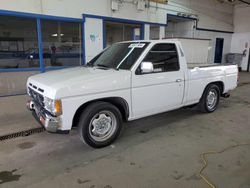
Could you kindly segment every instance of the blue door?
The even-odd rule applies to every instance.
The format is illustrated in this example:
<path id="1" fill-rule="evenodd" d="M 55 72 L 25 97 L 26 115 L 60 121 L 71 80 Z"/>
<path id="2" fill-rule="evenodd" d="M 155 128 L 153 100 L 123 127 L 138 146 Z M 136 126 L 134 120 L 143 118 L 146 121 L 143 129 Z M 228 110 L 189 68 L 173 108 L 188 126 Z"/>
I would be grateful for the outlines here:
<path id="1" fill-rule="evenodd" d="M 223 48 L 224 46 L 224 38 L 216 38 L 216 43 L 215 52 L 215 56 L 214 63 L 222 63 Z"/>

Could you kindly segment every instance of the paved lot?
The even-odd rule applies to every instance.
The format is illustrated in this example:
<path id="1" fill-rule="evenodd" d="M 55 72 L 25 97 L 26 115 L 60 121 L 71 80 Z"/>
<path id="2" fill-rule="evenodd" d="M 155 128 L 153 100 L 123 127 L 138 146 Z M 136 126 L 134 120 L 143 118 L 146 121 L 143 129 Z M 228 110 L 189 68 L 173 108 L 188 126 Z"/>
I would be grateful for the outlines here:
<path id="1" fill-rule="evenodd" d="M 0 136 L 6 135 L 12 133 L 26 130 L 41 127 L 31 115 L 30 111 L 28 111 L 26 107 L 26 103 L 29 99 L 29 97 L 24 95 L 20 95 L 20 96 L 0 98 Z"/>
<path id="2" fill-rule="evenodd" d="M 63 187 L 106 188 L 127 187 L 131 188 L 158 187 L 193 188 L 208 187 L 201 178 L 197 175 L 202 165 L 200 154 L 212 150 L 221 150 L 229 146 L 242 143 L 250 143 L 249 131 L 250 127 L 250 84 L 250 74 L 242 75 L 243 84 L 234 91 L 230 99 L 222 99 L 219 109 L 214 114 L 203 114 L 195 109 L 184 109 L 147 118 L 124 124 L 124 129 L 120 137 L 114 145 L 103 149 L 93 149 L 81 143 L 75 130 L 68 135 L 57 135 L 44 132 L 26 137 L 0 142 L 0 187 Z M 220 154 L 207 157 L 209 164 L 204 173 L 217 187 L 228 188 L 250 188 L 250 146 L 241 146 Z M 26 125 L 30 127 L 39 125 L 32 118 L 30 114 L 21 110 L 25 97 L 10 99 L 20 104 L 20 109 L 14 113 L 6 101 L 1 103 L 8 106 L 8 114 L 1 106 L 0 119 L 1 132 L 13 125 L 13 129 L 18 130 Z"/>

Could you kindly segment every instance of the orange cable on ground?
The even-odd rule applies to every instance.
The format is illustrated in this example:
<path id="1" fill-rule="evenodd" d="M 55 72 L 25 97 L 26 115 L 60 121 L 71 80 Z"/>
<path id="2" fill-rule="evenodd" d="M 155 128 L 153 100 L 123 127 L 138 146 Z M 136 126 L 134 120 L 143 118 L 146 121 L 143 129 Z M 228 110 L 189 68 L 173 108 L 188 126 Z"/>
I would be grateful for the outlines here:
<path id="1" fill-rule="evenodd" d="M 201 158 L 203 163 L 203 165 L 200 171 L 199 170 L 199 175 L 206 184 L 211 188 L 216 188 L 216 187 L 204 174 L 203 176 L 203 171 L 207 168 L 208 164 L 206 156 L 210 155 L 219 154 L 220 154 L 227 151 L 238 147 L 245 146 L 250 146 L 250 144 L 246 144 L 248 143 L 244 144 L 239 144 L 233 145 L 223 149 L 224 150 L 218 151 L 212 151 L 206 152 L 201 154 Z"/>

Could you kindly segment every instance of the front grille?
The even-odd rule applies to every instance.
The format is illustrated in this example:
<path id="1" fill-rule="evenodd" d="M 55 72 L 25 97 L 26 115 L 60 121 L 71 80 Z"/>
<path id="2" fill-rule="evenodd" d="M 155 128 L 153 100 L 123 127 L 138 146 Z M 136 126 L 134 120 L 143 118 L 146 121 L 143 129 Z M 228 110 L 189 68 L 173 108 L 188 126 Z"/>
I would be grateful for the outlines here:
<path id="1" fill-rule="evenodd" d="M 35 89 L 36 90 L 37 90 L 42 93 L 44 92 L 44 90 L 40 88 L 39 88 L 31 83 L 29 83 L 29 85 L 30 87 Z"/>
<path id="2" fill-rule="evenodd" d="M 44 99 L 43 95 L 40 94 L 29 87 L 29 93 L 32 98 L 36 104 L 41 105 L 39 106 L 44 107 Z"/>

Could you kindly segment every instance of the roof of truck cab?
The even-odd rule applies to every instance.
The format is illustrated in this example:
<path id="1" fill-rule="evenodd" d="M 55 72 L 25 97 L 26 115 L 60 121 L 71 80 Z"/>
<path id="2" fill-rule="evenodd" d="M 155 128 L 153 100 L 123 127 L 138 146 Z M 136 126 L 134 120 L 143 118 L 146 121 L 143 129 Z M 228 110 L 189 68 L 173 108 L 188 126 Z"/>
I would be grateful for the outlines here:
<path id="1" fill-rule="evenodd" d="M 131 42 L 135 43 L 138 42 L 139 43 L 144 42 L 153 43 L 168 42 L 179 42 L 180 40 L 175 38 L 173 39 L 169 39 L 155 40 L 140 40 L 126 41 L 122 41 L 118 43 L 126 43 Z"/>
<path id="2" fill-rule="evenodd" d="M 170 38 L 164 38 L 161 40 L 170 40 L 174 39 L 179 40 L 194 40 L 207 41 L 211 41 L 211 39 L 205 38 L 195 38 L 181 37 L 176 37 L 172 38 L 168 37 Z"/>

